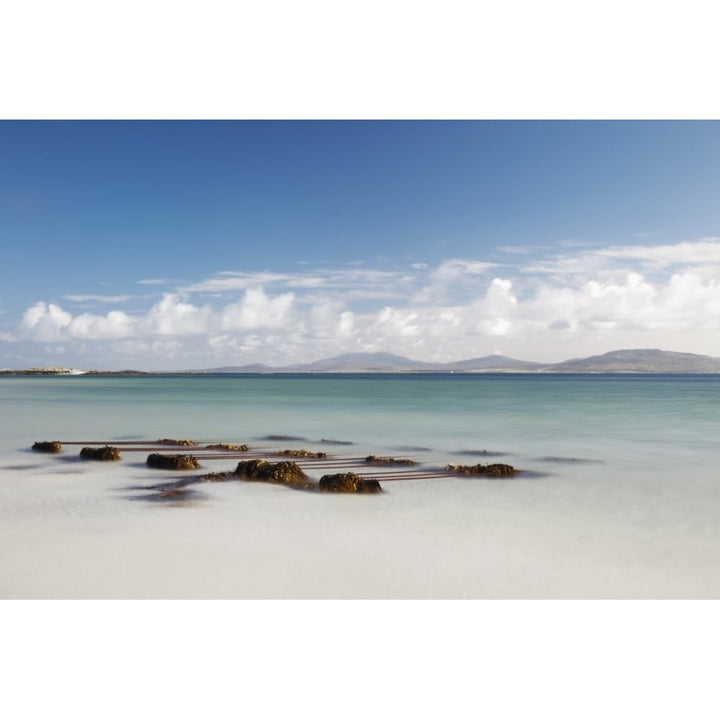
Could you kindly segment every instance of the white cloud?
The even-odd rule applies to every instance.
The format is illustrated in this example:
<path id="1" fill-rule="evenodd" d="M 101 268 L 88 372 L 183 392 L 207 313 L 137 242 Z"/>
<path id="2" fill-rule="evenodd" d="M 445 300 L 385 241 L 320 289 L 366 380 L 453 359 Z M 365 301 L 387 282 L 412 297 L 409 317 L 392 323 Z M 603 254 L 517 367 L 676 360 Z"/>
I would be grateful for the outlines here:
<path id="1" fill-rule="evenodd" d="M 40 301 L 27 309 L 22 318 L 21 325 L 21 333 L 29 339 L 39 341 L 46 341 L 59 340 L 65 336 L 63 330 L 71 324 L 72 316 L 57 305 Z"/>
<path id="2" fill-rule="evenodd" d="M 529 262 L 521 255 L 516 266 L 498 265 L 480 260 L 453 258 L 432 267 L 419 263 L 406 269 L 308 268 L 296 273 L 223 273 L 162 296 L 151 305 L 132 314 L 118 310 L 73 314 L 55 303 L 37 302 L 26 310 L 15 330 L 2 334 L 5 341 L 67 346 L 69 355 L 85 342 L 87 352 L 105 352 L 107 358 L 126 357 L 166 366 L 168 357 L 195 367 L 252 362 L 275 364 L 306 361 L 347 351 L 385 350 L 429 360 L 460 359 L 490 353 L 502 346 L 506 353 L 530 359 L 553 360 L 626 346 L 657 346 L 720 355 L 720 242 L 705 238 L 696 243 L 586 249 Z M 196 295 L 224 288 L 218 296 Z M 105 303 L 96 296 L 81 296 Z"/>
<path id="3" fill-rule="evenodd" d="M 247 290 L 241 301 L 227 305 L 222 312 L 220 325 L 223 330 L 245 330 L 263 328 L 275 328 L 282 327 L 292 308 L 294 296 L 292 293 L 286 293 L 270 299 L 260 287 Z"/>
<path id="4" fill-rule="evenodd" d="M 152 278 L 148 279 L 141 279 L 137 281 L 137 284 L 144 285 L 163 285 L 171 283 L 172 281 L 168 279 L 156 278 Z"/>
<path id="5" fill-rule="evenodd" d="M 184 301 L 179 294 L 165 293 L 159 302 L 152 306 L 146 315 L 137 321 L 137 329 L 140 335 L 191 335 L 204 333 L 211 329 L 212 309 L 208 306 L 199 307 Z"/>
<path id="6" fill-rule="evenodd" d="M 285 282 L 291 279 L 291 275 L 266 272 L 247 273 L 243 272 L 224 271 L 211 278 L 182 287 L 182 291 L 188 293 L 200 292 L 205 293 L 214 293 L 233 292 L 263 285 Z"/>
<path id="7" fill-rule="evenodd" d="M 84 313 L 73 318 L 68 328 L 71 337 L 81 339 L 95 339 L 102 340 L 128 337 L 132 335 L 135 325 L 135 320 L 122 311 L 111 311 L 105 316 L 100 316 Z"/>
<path id="8" fill-rule="evenodd" d="M 81 303 L 90 302 L 109 303 L 107 304 L 116 303 L 121 303 L 130 300 L 134 296 L 128 295 L 100 295 L 84 294 L 86 295 L 79 294 L 75 295 L 66 295 L 62 297 L 68 301 Z"/>
<path id="9" fill-rule="evenodd" d="M 626 247 L 612 247 L 596 251 L 597 255 L 613 258 L 644 261 L 647 265 L 663 268 L 671 265 L 720 263 L 720 238 L 705 238 L 695 242 L 684 242 L 671 245 L 640 246 Z"/>

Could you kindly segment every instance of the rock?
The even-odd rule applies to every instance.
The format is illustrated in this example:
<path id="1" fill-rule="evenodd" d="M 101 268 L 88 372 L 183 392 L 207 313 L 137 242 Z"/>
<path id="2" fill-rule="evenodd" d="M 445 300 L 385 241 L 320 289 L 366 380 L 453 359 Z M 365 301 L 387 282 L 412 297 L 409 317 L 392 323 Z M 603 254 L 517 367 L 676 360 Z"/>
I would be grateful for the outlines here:
<path id="1" fill-rule="evenodd" d="M 410 459 L 398 459 L 391 457 L 382 457 L 372 455 L 365 457 L 365 462 L 367 463 L 379 465 L 415 465 L 418 463 Z"/>
<path id="2" fill-rule="evenodd" d="M 49 453 L 60 453 L 62 449 L 62 443 L 55 441 L 43 441 L 39 442 L 35 442 L 32 447 L 32 450 L 36 452 Z"/>
<path id="3" fill-rule="evenodd" d="M 309 457 L 321 459 L 327 459 L 327 454 L 323 452 L 314 452 L 302 449 L 289 449 L 287 450 L 280 451 L 276 454 L 283 456 L 304 457 Z"/>
<path id="4" fill-rule="evenodd" d="M 198 493 L 190 489 L 184 488 L 166 488 L 149 495 L 142 496 L 138 499 L 154 502 L 167 502 L 168 504 L 181 502 L 185 503 L 199 497 Z"/>
<path id="5" fill-rule="evenodd" d="M 272 434 L 264 437 L 263 439 L 273 441 L 306 441 L 306 439 L 301 437 L 288 435 L 276 434 Z"/>
<path id="6" fill-rule="evenodd" d="M 213 472 L 202 475 L 200 478 L 201 481 L 206 482 L 222 482 L 235 477 L 235 474 L 231 472 Z"/>
<path id="7" fill-rule="evenodd" d="M 120 452 L 117 448 L 109 446 L 102 447 L 83 447 L 80 452 L 80 457 L 84 459 L 103 461 L 111 461 L 120 460 L 121 456 Z"/>
<path id="8" fill-rule="evenodd" d="M 237 466 L 234 474 L 249 480 L 289 485 L 296 487 L 308 488 L 312 486 L 304 472 L 296 463 L 289 461 L 270 463 L 261 459 L 246 461 L 241 461 Z"/>
<path id="9" fill-rule="evenodd" d="M 466 475 L 477 475 L 493 477 L 511 477 L 515 475 L 516 471 L 514 467 L 506 464 L 497 463 L 495 464 L 485 465 L 479 464 L 470 466 L 466 465 L 447 465 L 446 470 L 459 474 Z"/>
<path id="10" fill-rule="evenodd" d="M 200 467 L 196 458 L 191 455 L 166 455 L 155 453 L 148 455 L 146 463 L 148 467 L 172 470 L 183 470 L 196 469 Z"/>
<path id="11" fill-rule="evenodd" d="M 197 444 L 194 441 L 186 439 L 174 439 L 164 438 L 156 441 L 158 445 L 159 444 L 171 445 L 182 446 L 193 446 Z"/>
<path id="12" fill-rule="evenodd" d="M 189 493 L 189 491 L 179 488 L 168 488 L 158 492 L 156 496 L 159 499 L 177 499 L 186 497 Z"/>
<path id="13" fill-rule="evenodd" d="M 377 493 L 383 491 L 378 481 L 374 479 L 366 479 L 355 473 L 349 472 L 322 476 L 319 482 L 319 491 L 324 492 L 351 493 Z"/>
<path id="14" fill-rule="evenodd" d="M 217 443 L 215 444 L 206 445 L 206 449 L 217 450 L 222 450 L 240 452 L 245 452 L 250 450 L 249 446 L 245 444 L 240 445 L 232 444 Z"/>

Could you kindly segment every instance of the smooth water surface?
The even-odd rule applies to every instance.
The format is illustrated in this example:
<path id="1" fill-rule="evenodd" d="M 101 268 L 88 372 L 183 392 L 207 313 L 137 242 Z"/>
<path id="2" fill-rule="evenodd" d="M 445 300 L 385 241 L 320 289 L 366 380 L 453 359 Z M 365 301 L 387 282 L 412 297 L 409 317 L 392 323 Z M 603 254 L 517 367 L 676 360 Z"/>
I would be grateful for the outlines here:
<path id="1" fill-rule="evenodd" d="M 0 453 L 0 597 L 720 597 L 718 449 L 720 378 L 713 376 L 390 375 L 202 376 L 85 377 L 0 377 L 1 426 Z M 152 440 L 163 437 L 185 437 L 200 441 L 246 442 L 255 447 L 323 449 L 341 458 L 378 454 L 410 457 L 431 468 L 451 463 L 506 462 L 526 471 L 510 481 L 462 477 L 385 482 L 380 496 L 331 496 L 296 492 L 284 487 L 242 483 L 203 484 L 195 502 L 171 506 L 141 502 L 129 488 L 158 481 L 158 472 L 146 469 L 143 456 L 103 465 L 76 461 L 77 448 L 66 446 L 60 458 L 29 452 L 34 440 L 89 441 Z M 267 441 L 268 434 L 300 437 L 297 441 Z M 218 460 L 207 469 L 232 469 Z M 485 450 L 496 460 L 470 454 Z M 354 443 L 328 446 L 327 439 Z"/>

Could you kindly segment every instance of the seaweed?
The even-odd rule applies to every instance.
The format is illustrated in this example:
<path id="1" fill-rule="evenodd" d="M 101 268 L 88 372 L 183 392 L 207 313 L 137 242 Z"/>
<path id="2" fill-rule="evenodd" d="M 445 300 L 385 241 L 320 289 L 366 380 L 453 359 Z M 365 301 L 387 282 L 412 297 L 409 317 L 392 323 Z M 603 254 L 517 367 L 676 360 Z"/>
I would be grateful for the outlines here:
<path id="1" fill-rule="evenodd" d="M 80 452 L 80 457 L 87 460 L 108 461 L 116 461 L 121 459 L 121 455 L 118 448 L 107 445 L 106 446 L 97 448 L 95 447 L 83 447 Z"/>
<path id="2" fill-rule="evenodd" d="M 342 473 L 322 476 L 319 482 L 319 491 L 324 492 L 347 493 L 359 493 L 368 494 L 381 492 L 382 488 L 376 479 L 364 478 L 354 472 Z"/>
<path id="3" fill-rule="evenodd" d="M 198 469 L 200 466 L 196 458 L 191 455 L 165 455 L 157 453 L 153 453 L 148 456 L 146 463 L 148 467 L 172 470 L 183 470 Z"/>
<path id="4" fill-rule="evenodd" d="M 32 447 L 32 450 L 36 452 L 49 453 L 57 454 L 61 452 L 62 448 L 62 444 L 57 441 L 42 441 L 40 442 L 35 442 Z"/>

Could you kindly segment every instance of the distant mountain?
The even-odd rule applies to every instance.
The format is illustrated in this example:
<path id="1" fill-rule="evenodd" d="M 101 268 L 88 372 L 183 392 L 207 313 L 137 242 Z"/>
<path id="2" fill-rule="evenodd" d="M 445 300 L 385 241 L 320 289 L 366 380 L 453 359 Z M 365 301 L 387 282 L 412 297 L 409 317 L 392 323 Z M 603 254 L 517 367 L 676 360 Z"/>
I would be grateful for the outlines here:
<path id="1" fill-rule="evenodd" d="M 240 374 L 245 373 L 251 374 L 260 373 L 267 373 L 276 372 L 275 369 L 267 365 L 259 363 L 255 363 L 241 366 L 227 366 L 215 368 L 211 368 L 202 370 L 191 371 L 189 372 L 196 373 L 219 374 L 226 373 L 236 373 Z"/>
<path id="2" fill-rule="evenodd" d="M 616 373 L 620 372 L 641 373 L 720 373 L 720 358 L 688 353 L 672 352 L 655 349 L 633 349 L 614 351 L 581 359 L 574 359 L 544 367 L 544 372 L 568 373 Z"/>
<path id="3" fill-rule="evenodd" d="M 457 362 L 447 363 L 436 363 L 417 361 L 391 353 L 379 352 L 375 353 L 348 353 L 329 358 L 307 363 L 275 367 L 259 364 L 213 368 L 194 372 L 213 373 L 378 373 L 444 372 L 531 371 L 545 367 L 540 363 L 522 361 L 499 355 L 494 355 Z"/>
<path id="4" fill-rule="evenodd" d="M 380 352 L 376 353 L 347 353 L 332 358 L 316 361 L 311 363 L 291 366 L 282 369 L 285 371 L 298 372 L 399 372 L 433 370 L 438 365 L 413 360 L 390 353 Z"/>
<path id="5" fill-rule="evenodd" d="M 433 363 L 418 361 L 390 353 L 349 353 L 313 362 L 277 367 L 260 364 L 222 367 L 190 372 L 207 373 L 415 373 L 421 372 L 438 373 L 528 372 L 556 373 L 720 373 L 720 358 L 694 354 L 664 351 L 656 349 L 631 349 L 614 351 L 590 357 L 573 359 L 553 364 L 524 361 L 500 355 L 494 355 L 447 363 Z"/>
<path id="6" fill-rule="evenodd" d="M 535 362 L 517 360 L 506 356 L 495 354 L 488 356 L 451 363 L 448 363 L 443 366 L 449 370 L 462 372 L 483 371 L 490 371 L 494 370 L 505 371 L 511 370 L 525 372 L 523 371 L 531 372 L 545 367 L 545 365 Z"/>

